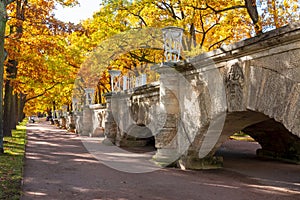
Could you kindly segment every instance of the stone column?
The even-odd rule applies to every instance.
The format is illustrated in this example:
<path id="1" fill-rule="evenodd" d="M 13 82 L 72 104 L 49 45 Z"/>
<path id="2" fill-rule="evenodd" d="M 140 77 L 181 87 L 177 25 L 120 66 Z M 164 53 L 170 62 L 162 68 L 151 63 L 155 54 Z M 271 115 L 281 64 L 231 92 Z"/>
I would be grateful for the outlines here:
<path id="1" fill-rule="evenodd" d="M 177 141 L 177 126 L 179 113 L 178 92 L 179 88 L 178 73 L 173 67 L 163 65 L 157 69 L 156 69 L 160 75 L 160 110 L 157 117 L 161 124 L 160 125 L 158 134 L 155 135 L 155 145 L 157 149 L 157 153 L 152 157 L 155 163 L 161 166 L 169 166 L 174 165 L 179 158 L 178 152 L 177 150 L 178 146 Z"/>
<path id="2" fill-rule="evenodd" d="M 90 108 L 88 107 L 90 106 L 84 106 L 83 108 L 82 125 L 82 130 L 81 135 L 86 136 L 91 136 L 92 132 L 92 125 L 93 127 L 92 118 L 92 113 Z"/>
<path id="3" fill-rule="evenodd" d="M 75 123 L 75 118 L 73 113 L 69 113 L 67 116 L 67 130 L 71 132 L 74 132 L 75 128 L 76 128 Z"/>
<path id="4" fill-rule="evenodd" d="M 117 125 L 116 121 L 114 119 L 112 106 L 118 106 L 116 105 L 112 105 L 112 97 L 113 93 L 108 93 L 106 94 L 105 94 L 107 109 L 105 119 L 105 130 L 104 132 L 105 138 L 103 141 L 104 144 L 109 144 L 107 145 L 115 144 L 116 137 L 118 128 Z"/>
<path id="5" fill-rule="evenodd" d="M 118 92 L 113 98 L 113 104 L 112 103 L 113 108 L 116 110 L 113 110 L 114 120 L 117 123 L 118 127 L 116 134 L 115 143 L 118 146 L 134 146 L 134 144 L 130 144 L 130 136 L 127 131 L 131 124 L 134 124 L 130 111 L 130 107 L 131 103 L 130 98 L 132 95 L 132 93 L 122 92 Z"/>
<path id="6" fill-rule="evenodd" d="M 82 126 L 83 120 L 82 122 L 83 117 L 83 113 L 81 112 L 75 112 L 75 130 L 76 134 L 80 134 L 79 135 L 81 134 L 83 130 L 82 131 L 83 124 Z"/>
<path id="7" fill-rule="evenodd" d="M 61 116 L 59 119 L 59 124 L 60 126 L 59 127 L 63 129 L 66 129 L 66 124 L 67 122 L 65 116 Z"/>

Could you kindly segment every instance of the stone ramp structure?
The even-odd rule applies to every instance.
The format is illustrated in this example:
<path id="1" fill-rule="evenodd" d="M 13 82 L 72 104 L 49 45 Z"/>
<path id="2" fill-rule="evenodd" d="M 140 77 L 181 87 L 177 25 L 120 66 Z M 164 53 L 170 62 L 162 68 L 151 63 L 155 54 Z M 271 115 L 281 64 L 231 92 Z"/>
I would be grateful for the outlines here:
<path id="1" fill-rule="evenodd" d="M 183 168 L 198 169 L 222 167 L 222 159 L 214 156 L 215 152 L 230 135 L 239 131 L 244 131 L 261 144 L 262 150 L 258 150 L 258 155 L 300 163 L 300 24 L 296 23 L 220 49 L 191 58 L 179 63 L 167 63 L 154 69 L 160 74 L 160 84 L 154 84 L 127 91 L 107 94 L 107 106 L 105 126 L 106 141 L 120 146 L 143 145 L 149 142 L 146 138 L 154 138 L 157 152 L 153 159 L 157 164 L 167 166 L 175 163 Z"/>

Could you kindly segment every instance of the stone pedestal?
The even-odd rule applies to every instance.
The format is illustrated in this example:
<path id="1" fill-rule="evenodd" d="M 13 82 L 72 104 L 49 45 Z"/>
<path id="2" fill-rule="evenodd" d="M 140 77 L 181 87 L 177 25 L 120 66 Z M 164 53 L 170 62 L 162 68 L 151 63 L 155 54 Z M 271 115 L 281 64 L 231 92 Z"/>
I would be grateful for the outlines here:
<path id="1" fill-rule="evenodd" d="M 74 118 L 75 116 L 75 131 L 76 129 L 75 133 L 80 135 L 81 133 L 82 135 L 83 120 L 82 122 L 83 118 L 83 113 L 81 112 L 76 112 Z"/>
<path id="2" fill-rule="evenodd" d="M 155 156 L 153 156 L 153 161 L 157 164 L 161 166 L 173 166 L 180 157 L 178 153 L 177 134 L 177 128 L 179 112 L 178 93 L 179 89 L 178 72 L 173 68 L 169 66 L 162 66 L 156 70 L 160 75 L 160 107 L 161 109 L 158 114 L 158 118 L 165 120 L 160 128 L 160 132 L 155 136 L 155 147 L 157 148 L 157 152 Z"/>
<path id="3" fill-rule="evenodd" d="M 65 129 L 66 127 L 66 118 L 65 117 L 61 117 L 60 119 L 59 117 L 59 127 Z"/>
<path id="4" fill-rule="evenodd" d="M 200 159 L 197 154 L 193 154 L 193 155 L 182 156 L 180 160 L 179 161 L 179 165 L 181 169 L 191 169 L 195 170 L 210 169 L 215 169 L 222 168 L 223 166 L 223 159 L 222 157 L 210 156 L 205 157 Z"/>
<path id="5" fill-rule="evenodd" d="M 58 126 L 59 126 L 59 119 L 56 118 L 53 120 L 55 125 Z"/>
<path id="6" fill-rule="evenodd" d="M 73 132 L 74 132 L 76 128 L 75 125 L 75 118 L 73 114 L 69 114 L 66 118 L 66 127 L 68 131 Z"/>
<path id="7" fill-rule="evenodd" d="M 112 93 L 107 93 L 105 96 L 106 100 L 106 104 L 107 108 L 105 118 L 105 127 L 104 134 L 105 138 L 103 142 L 105 144 L 112 145 L 110 144 L 115 144 L 116 137 L 118 129 L 117 125 L 114 119 L 114 117 L 112 111 Z"/>
<path id="8" fill-rule="evenodd" d="M 80 135 L 85 136 L 91 136 L 92 132 L 93 123 L 92 120 L 92 113 L 90 108 L 88 107 L 90 106 L 84 106 L 83 110 L 82 121 L 82 130 Z"/>
<path id="9" fill-rule="evenodd" d="M 153 162 L 157 165 L 163 167 L 170 167 L 172 166 L 177 167 L 177 163 L 178 159 L 180 156 L 177 151 L 177 149 L 167 148 L 159 148 L 161 149 L 157 149 L 157 151 L 155 155 L 153 157 Z"/>

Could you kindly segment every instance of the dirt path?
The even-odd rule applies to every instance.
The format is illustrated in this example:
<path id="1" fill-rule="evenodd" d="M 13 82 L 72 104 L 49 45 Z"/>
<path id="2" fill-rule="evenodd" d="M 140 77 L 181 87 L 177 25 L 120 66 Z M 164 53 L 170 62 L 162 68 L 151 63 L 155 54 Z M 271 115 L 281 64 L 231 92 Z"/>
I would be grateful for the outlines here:
<path id="1" fill-rule="evenodd" d="M 245 157 L 245 154 L 235 157 L 229 148 L 234 144 L 228 144 L 222 148 L 220 153 L 225 154 L 225 168 L 220 170 L 198 171 L 183 171 L 171 168 L 157 170 L 152 172 L 136 174 L 124 172 L 109 168 L 91 155 L 84 147 L 81 140 L 75 135 L 42 122 L 28 125 L 28 142 L 26 151 L 26 155 L 24 176 L 23 195 L 21 199 L 25 200 L 30 199 L 64 199 L 68 200 L 75 199 L 90 200 L 94 199 L 121 200 L 149 199 L 154 200 L 189 200 L 193 199 L 198 200 L 224 199 L 228 200 L 253 199 L 300 199 L 300 170 L 299 166 L 267 161 L 261 161 L 254 158 Z M 249 155 L 251 152 L 244 151 Z"/>

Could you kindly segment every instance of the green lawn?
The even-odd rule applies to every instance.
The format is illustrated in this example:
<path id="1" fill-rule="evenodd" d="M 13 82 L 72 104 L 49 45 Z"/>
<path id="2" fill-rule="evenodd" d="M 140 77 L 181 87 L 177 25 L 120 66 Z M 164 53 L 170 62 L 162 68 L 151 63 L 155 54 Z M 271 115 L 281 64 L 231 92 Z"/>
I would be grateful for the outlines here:
<path id="1" fill-rule="evenodd" d="M 4 137 L 4 148 L 5 154 L 0 155 L 0 199 L 7 200 L 16 200 L 20 198 L 21 185 L 24 156 L 26 139 L 26 122 L 22 122 L 18 127 L 17 125 L 17 130 L 12 131 L 13 137 Z"/>
<path id="2" fill-rule="evenodd" d="M 255 142 L 255 140 L 253 138 L 246 134 L 241 131 L 237 133 L 236 133 L 231 136 L 230 135 L 230 139 L 234 140 L 245 141 L 251 142 Z"/>

